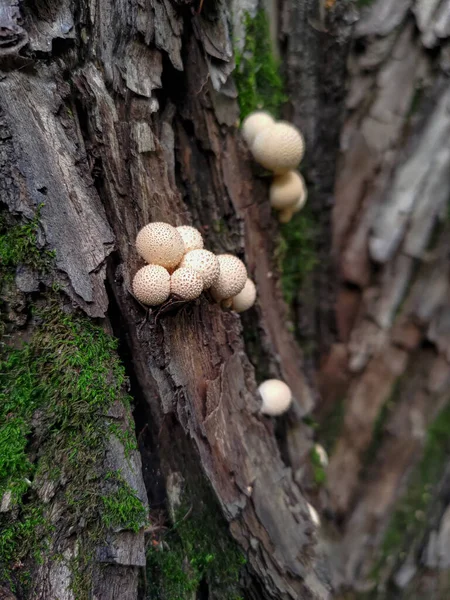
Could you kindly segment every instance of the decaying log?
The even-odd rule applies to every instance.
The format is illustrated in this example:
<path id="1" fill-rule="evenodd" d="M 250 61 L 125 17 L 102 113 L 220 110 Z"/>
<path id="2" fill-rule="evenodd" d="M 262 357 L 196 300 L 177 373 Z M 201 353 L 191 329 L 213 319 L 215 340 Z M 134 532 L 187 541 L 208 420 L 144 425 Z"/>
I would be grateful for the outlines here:
<path id="1" fill-rule="evenodd" d="M 234 539 L 247 555 L 248 598 L 329 598 L 326 567 L 317 550 L 317 535 L 299 487 L 280 457 L 272 424 L 259 413 L 254 370 L 245 353 L 239 316 L 224 312 L 207 297 L 186 305 L 173 304 L 147 314 L 130 293 L 131 277 L 141 264 L 133 244 L 138 229 L 149 221 L 162 220 L 176 225 L 192 223 L 204 233 L 206 247 L 217 252 L 234 252 L 244 258 L 260 293 L 251 320 L 269 375 L 282 377 L 292 388 L 299 416 L 311 410 L 314 396 L 302 371 L 302 354 L 288 328 L 274 260 L 275 229 L 266 200 L 268 186 L 254 176 L 248 154 L 235 127 L 238 114 L 232 75 L 234 64 L 226 1 L 205 2 L 199 16 L 192 5 L 161 0 L 135 3 L 128 0 L 72 3 L 62 0 L 49 7 L 45 1 L 20 5 L 23 33 L 16 26 L 15 61 L 1 62 L 0 98 L 2 133 L 1 200 L 13 214 L 31 218 L 40 204 L 39 243 L 56 251 L 56 270 L 51 279 L 86 315 L 102 319 L 124 343 L 139 411 L 145 416 L 152 447 L 156 447 L 163 480 L 190 479 L 190 470 L 201 471 L 212 488 Z M 125 531 L 112 533 L 108 544 L 96 549 L 93 590 L 95 598 L 130 600 L 138 597 L 138 574 L 145 561 L 143 529 L 136 533 Z M 35 598 L 73 598 L 71 559 L 77 551 L 77 533 L 65 531 L 61 521 L 57 549 L 64 559 L 53 563 L 46 559 L 33 576 Z M 128 465 L 121 442 L 111 439 L 103 470 L 120 469 L 132 489 L 145 501 L 144 476 L 149 449 L 141 445 L 143 466 L 137 454 Z M 145 476 L 148 497 L 160 496 L 161 481 Z M 8 19 L 17 19 L 18 4 L 12 2 Z M 58 496 L 48 498 L 50 508 L 58 513 Z"/>

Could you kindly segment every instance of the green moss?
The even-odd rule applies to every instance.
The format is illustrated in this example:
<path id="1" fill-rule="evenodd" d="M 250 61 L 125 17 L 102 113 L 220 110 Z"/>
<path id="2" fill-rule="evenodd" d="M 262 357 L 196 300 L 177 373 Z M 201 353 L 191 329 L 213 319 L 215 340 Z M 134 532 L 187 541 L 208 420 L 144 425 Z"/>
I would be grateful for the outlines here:
<path id="1" fill-rule="evenodd" d="M 162 539 L 153 543 L 148 552 L 147 561 L 149 588 L 147 592 L 148 600 L 189 600 L 193 598 L 201 580 L 207 581 L 212 597 L 224 600 L 238 600 L 240 596 L 239 580 L 240 572 L 245 560 L 229 533 L 228 528 L 216 504 L 212 499 L 211 493 L 203 484 L 196 482 L 192 503 L 184 503 L 177 512 L 175 525 Z M 185 500 L 190 501 L 189 495 L 185 493 Z"/>
<path id="2" fill-rule="evenodd" d="M 45 481 L 65 480 L 64 486 L 60 486 L 60 500 L 68 506 L 64 516 L 66 527 L 78 527 L 81 520 L 85 525 L 80 537 L 84 550 L 78 554 L 87 558 L 110 524 L 136 530 L 144 519 L 145 509 L 117 472 L 110 494 L 104 494 L 104 482 L 100 477 L 111 424 L 106 415 L 114 402 L 129 404 L 129 398 L 124 391 L 125 372 L 116 355 L 116 341 L 91 321 L 83 316 L 69 315 L 61 310 L 57 301 L 53 300 L 45 308 L 35 309 L 33 318 L 37 324 L 30 342 L 19 348 L 2 348 L 0 358 L 0 497 L 6 492 L 12 494 L 18 516 L 9 512 L 0 514 L 0 577 L 7 577 L 13 572 L 12 565 L 26 556 L 35 558 L 45 543 L 45 532 L 49 530 L 45 510 L 36 493 Z M 89 580 L 90 561 L 79 569 L 79 580 Z M 89 597 L 88 588 L 77 587 L 77 600 Z"/>
<path id="3" fill-rule="evenodd" d="M 116 489 L 107 495 L 102 496 L 103 506 L 102 519 L 106 527 L 114 529 L 120 528 L 130 530 L 136 532 L 141 528 L 146 519 L 147 515 L 146 509 L 134 491 L 120 476 L 116 474 L 115 478 L 117 482 Z"/>
<path id="4" fill-rule="evenodd" d="M 49 271 L 53 263 L 55 255 L 54 251 L 44 251 L 38 248 L 37 243 L 37 235 L 39 226 L 40 212 L 43 205 L 40 205 L 34 218 L 26 224 L 12 224 L 9 217 L 4 214 L 0 214 L 0 279 L 4 277 L 12 278 L 17 266 L 22 264 L 28 266 L 41 273 L 45 273 Z"/>
<path id="5" fill-rule="evenodd" d="M 314 479 L 315 483 L 320 486 L 325 485 L 327 479 L 325 470 L 322 464 L 320 456 L 315 447 L 312 447 L 310 454 L 311 466 L 312 464 Z"/>
<path id="6" fill-rule="evenodd" d="M 236 62 L 235 79 L 238 90 L 238 99 L 242 120 L 254 110 L 265 109 L 275 117 L 279 116 L 280 105 L 287 100 L 283 90 L 283 82 L 280 74 L 279 65 L 273 54 L 271 43 L 269 20 L 264 10 L 259 10 L 253 19 L 248 13 L 244 16 L 245 36 L 245 44 L 242 52 L 236 52 L 235 58 Z"/>
<path id="7" fill-rule="evenodd" d="M 438 483 L 450 456 L 450 405 L 447 405 L 428 428 L 422 459 L 412 473 L 408 488 L 398 504 L 384 537 L 380 558 L 373 572 L 373 579 L 377 579 L 380 572 L 388 559 L 398 557 L 402 551 L 408 550 L 413 542 L 419 538 L 425 530 L 427 521 L 426 513 L 430 500 L 433 496 L 433 489 Z"/>
<path id="8" fill-rule="evenodd" d="M 298 291 L 305 282 L 307 277 L 313 270 L 317 264 L 317 257 L 314 249 L 317 235 L 317 227 L 307 205 L 302 212 L 295 215 L 290 222 L 281 226 L 281 234 L 276 255 L 279 270 L 281 271 L 281 278 L 283 293 L 285 300 L 288 305 L 292 305 Z"/>

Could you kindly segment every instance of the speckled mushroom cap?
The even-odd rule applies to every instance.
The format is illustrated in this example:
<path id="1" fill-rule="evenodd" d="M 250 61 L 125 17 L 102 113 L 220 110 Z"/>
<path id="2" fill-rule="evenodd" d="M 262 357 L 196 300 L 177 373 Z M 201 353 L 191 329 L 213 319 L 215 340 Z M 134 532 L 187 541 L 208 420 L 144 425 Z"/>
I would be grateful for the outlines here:
<path id="1" fill-rule="evenodd" d="M 208 289 L 217 279 L 219 275 L 219 262 L 217 257 L 210 251 L 202 249 L 197 249 L 186 253 L 181 262 L 181 267 L 187 267 L 194 270 L 202 277 L 204 284 L 203 289 Z"/>
<path id="2" fill-rule="evenodd" d="M 257 135 L 251 148 L 255 160 L 267 169 L 280 174 L 293 169 L 297 168 L 304 154 L 304 141 L 302 135 L 295 127 L 288 123 L 282 122 L 278 122 L 271 126 L 266 128 Z"/>
<path id="3" fill-rule="evenodd" d="M 269 379 L 261 384 L 258 389 L 262 399 L 262 403 L 261 412 L 271 416 L 277 416 L 288 410 L 292 401 L 292 394 L 290 388 L 282 381 L 275 379 Z"/>
<path id="4" fill-rule="evenodd" d="M 220 270 L 219 276 L 211 289 L 212 295 L 217 301 L 235 296 L 241 292 L 244 287 L 247 280 L 247 271 L 243 262 L 235 256 L 228 254 L 223 254 L 216 256 L 219 262 Z"/>
<path id="5" fill-rule="evenodd" d="M 242 134 L 249 147 L 252 145 L 257 135 L 266 128 L 274 124 L 275 122 L 272 116 L 266 112 L 262 111 L 257 111 L 248 115 L 244 120 L 242 124 Z"/>
<path id="6" fill-rule="evenodd" d="M 240 313 L 245 311 L 252 307 L 255 301 L 256 297 L 256 287 L 251 279 L 247 278 L 245 285 L 241 292 L 232 298 L 232 309 L 237 312 Z"/>
<path id="7" fill-rule="evenodd" d="M 182 237 L 175 227 L 163 222 L 155 222 L 147 225 L 139 231 L 136 240 L 136 248 L 141 257 L 148 263 L 160 265 L 169 269 L 176 267 L 180 262 L 184 253 L 184 246 Z"/>
<path id="8" fill-rule="evenodd" d="M 163 266 L 153 264 L 142 267 L 135 275 L 132 283 L 133 293 L 140 302 L 149 306 L 156 306 L 162 304 L 168 297 L 170 293 L 170 276 L 167 270 Z"/>
<path id="9" fill-rule="evenodd" d="M 181 267 L 175 270 L 171 276 L 170 288 L 172 293 L 187 301 L 193 300 L 199 297 L 203 290 L 203 279 L 197 272 L 192 269 L 184 267 Z"/>
<path id="10" fill-rule="evenodd" d="M 270 187 L 270 203 L 272 207 L 277 210 L 281 210 L 290 207 L 294 207 L 299 200 L 304 198 L 306 194 L 306 187 L 302 177 L 297 171 L 289 171 L 285 174 L 275 176 Z"/>
<path id="11" fill-rule="evenodd" d="M 195 249 L 203 249 L 204 245 L 203 239 L 201 234 L 198 230 L 193 227 L 189 226 L 180 226 L 176 228 L 182 238 L 184 245 L 184 249 L 185 253 Z"/>

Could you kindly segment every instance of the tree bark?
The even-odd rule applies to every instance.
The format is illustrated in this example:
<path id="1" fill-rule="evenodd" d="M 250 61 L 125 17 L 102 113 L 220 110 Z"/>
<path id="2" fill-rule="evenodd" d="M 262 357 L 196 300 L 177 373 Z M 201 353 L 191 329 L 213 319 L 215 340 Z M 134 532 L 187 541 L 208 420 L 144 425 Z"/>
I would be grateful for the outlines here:
<path id="1" fill-rule="evenodd" d="M 334 585 L 361 598 L 448 598 L 447 527 L 449 446 L 447 426 L 448 388 L 450 374 L 448 325 L 449 307 L 448 201 L 450 190 L 448 43 L 450 3 L 386 2 L 378 0 L 361 10 L 349 63 L 349 84 L 335 193 L 333 221 L 333 255 L 339 280 L 336 302 L 337 339 L 323 362 L 319 377 L 323 401 L 316 411 L 330 455 L 327 491 L 322 493 L 322 510 L 329 515 L 332 525 Z"/>
<path id="2" fill-rule="evenodd" d="M 4 581 L 2 593 L 36 599 L 128 599 L 170 596 L 150 591 L 156 583 L 143 576 L 146 546 L 170 552 L 161 532 L 173 521 L 183 523 L 202 510 L 199 479 L 204 478 L 219 507 L 207 508 L 219 522 L 223 517 L 230 535 L 247 559 L 240 580 L 247 598 L 329 598 L 328 578 L 305 499 L 289 468 L 282 462 L 271 422 L 260 415 L 254 370 L 244 350 L 240 317 L 223 311 L 206 297 L 188 304 L 171 303 L 147 314 L 130 294 L 130 282 L 140 263 L 134 248 L 135 233 L 147 222 L 161 220 L 176 225 L 192 223 L 204 233 L 206 247 L 217 252 L 234 252 L 243 257 L 258 289 L 258 303 L 243 323 L 252 330 L 264 374 L 281 377 L 290 385 L 295 398 L 294 417 L 301 440 L 306 434 L 300 418 L 312 408 L 314 394 L 302 371 L 302 354 L 286 324 L 286 308 L 282 298 L 274 256 L 276 231 L 266 199 L 268 186 L 254 176 L 248 154 L 235 127 L 238 114 L 235 89 L 230 78 L 234 65 L 226 3 L 222 0 L 200 4 L 162 0 L 135 1 L 21 2 L 10 0 L 1 4 L 0 21 L 2 29 L 0 98 L 2 134 L 1 201 L 12 214 L 28 220 L 39 214 L 36 236 L 40 247 L 55 251 L 54 268 L 47 275 L 18 264 L 14 285 L 2 290 L 8 350 L 48 325 L 29 317 L 30 304 L 48 304 L 44 291 L 53 287 L 66 314 L 82 312 L 118 338 L 135 402 L 135 427 L 140 451 L 127 454 L 123 439 L 112 434 L 105 442 L 104 455 L 96 467 L 94 495 L 101 494 L 111 472 L 119 473 L 145 508 L 149 499 L 149 521 L 133 532 L 125 527 L 107 528 L 84 559 L 92 567 L 82 592 L 74 591 L 74 561 L 84 553 L 84 540 L 89 533 L 83 513 L 72 527 L 66 479 L 61 476 L 52 485 L 59 491 L 44 497 L 44 516 L 54 524 L 40 563 L 26 556 L 31 578 L 27 588 L 19 586 L 15 572 L 24 566 L 16 560 Z M 119 398 L 106 413 L 125 434 L 134 434 L 124 403 Z M 230 598 L 204 568 L 197 597 Z M 36 475 L 21 510 L 49 483 Z M 34 423 L 29 434 L 36 464 L 40 461 L 38 426 Z M 21 517 L 3 496 L 2 510 L 10 524 Z M 192 568 L 188 556 L 181 565 L 186 573 Z M 183 517 L 174 516 L 186 503 L 190 504 Z"/>

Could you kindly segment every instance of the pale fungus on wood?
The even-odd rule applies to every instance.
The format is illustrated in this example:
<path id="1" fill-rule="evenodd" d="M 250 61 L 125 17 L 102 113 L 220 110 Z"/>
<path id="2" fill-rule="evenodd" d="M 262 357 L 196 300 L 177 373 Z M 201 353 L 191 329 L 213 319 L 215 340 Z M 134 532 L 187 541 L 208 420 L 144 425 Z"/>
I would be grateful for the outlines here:
<path id="1" fill-rule="evenodd" d="M 257 111 L 248 115 L 244 120 L 242 126 L 242 134 L 249 147 L 251 147 L 257 135 L 262 131 L 275 123 L 275 122 L 272 116 L 266 112 L 262 111 Z"/>
<path id="2" fill-rule="evenodd" d="M 203 290 L 203 279 L 197 272 L 190 268 L 185 267 L 181 267 L 173 271 L 175 272 L 171 275 L 170 292 L 187 301 L 193 300 L 199 297 Z"/>
<path id="3" fill-rule="evenodd" d="M 220 269 L 219 275 L 211 290 L 213 297 L 218 301 L 231 298 L 241 292 L 244 287 L 247 280 L 247 271 L 243 262 L 235 256 L 228 254 L 217 255 Z"/>
<path id="4" fill-rule="evenodd" d="M 170 293 L 170 276 L 167 270 L 163 266 L 151 264 L 143 267 L 138 271 L 134 277 L 132 286 L 135 297 L 144 304 L 150 306 L 156 306 L 166 301 Z"/>
<path id="5" fill-rule="evenodd" d="M 246 311 L 254 305 L 256 298 L 256 289 L 255 285 L 251 279 L 247 278 L 246 282 L 243 289 L 236 295 L 232 299 L 232 303 L 231 308 L 235 311 L 239 313 Z"/>
<path id="6" fill-rule="evenodd" d="M 297 168 L 304 154 L 304 141 L 300 131 L 290 124 L 285 122 L 278 122 L 262 130 L 256 137 L 251 147 L 252 154 L 257 162 L 267 169 L 277 174 L 281 174 Z"/>
<path id="7" fill-rule="evenodd" d="M 275 379 L 268 379 L 259 386 L 258 390 L 262 400 L 261 413 L 271 416 L 279 416 L 288 410 L 292 401 L 292 394 L 290 388 L 282 381 Z"/>
<path id="8" fill-rule="evenodd" d="M 198 273 L 202 278 L 204 283 L 203 288 L 205 290 L 211 287 L 216 281 L 219 275 L 220 266 L 219 265 L 218 257 L 208 250 L 202 249 L 197 249 L 186 253 L 181 262 L 180 266 L 192 269 Z"/>
<path id="9" fill-rule="evenodd" d="M 192 250 L 199 249 L 203 249 L 204 243 L 201 233 L 195 228 L 190 226 L 180 226 L 176 228 L 183 241 L 184 247 L 184 252 L 186 253 Z"/>
<path id="10" fill-rule="evenodd" d="M 147 225 L 140 230 L 136 239 L 136 250 L 147 263 L 159 265 L 169 269 L 175 268 L 180 262 L 184 253 L 184 245 L 182 237 L 175 227 L 163 222 L 155 222 Z"/>

